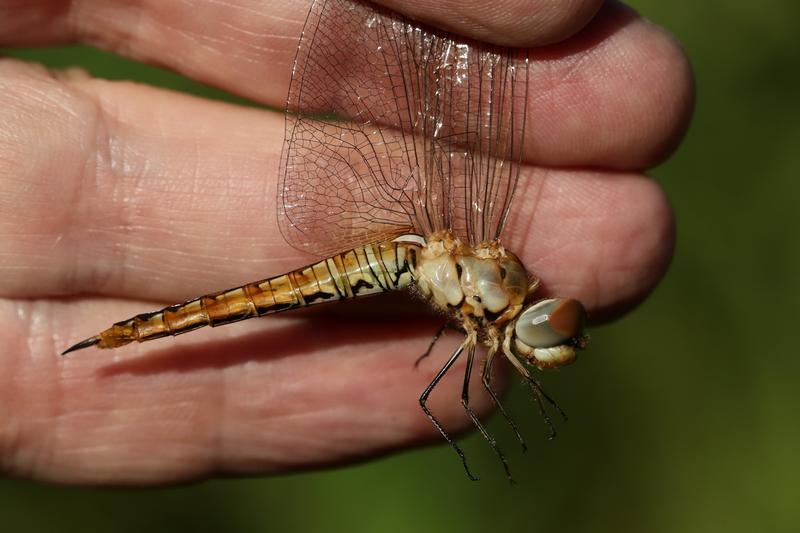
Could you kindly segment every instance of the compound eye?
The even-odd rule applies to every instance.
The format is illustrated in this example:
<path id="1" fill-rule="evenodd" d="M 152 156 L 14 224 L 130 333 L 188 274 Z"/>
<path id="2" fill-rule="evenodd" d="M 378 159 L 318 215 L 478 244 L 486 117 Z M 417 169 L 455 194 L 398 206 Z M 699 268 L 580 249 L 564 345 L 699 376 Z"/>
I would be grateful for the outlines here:
<path id="1" fill-rule="evenodd" d="M 516 337 L 526 345 L 532 348 L 549 348 L 566 344 L 582 337 L 586 320 L 586 310 L 579 301 L 569 298 L 554 298 L 538 302 L 529 307 L 521 313 L 515 326 Z"/>

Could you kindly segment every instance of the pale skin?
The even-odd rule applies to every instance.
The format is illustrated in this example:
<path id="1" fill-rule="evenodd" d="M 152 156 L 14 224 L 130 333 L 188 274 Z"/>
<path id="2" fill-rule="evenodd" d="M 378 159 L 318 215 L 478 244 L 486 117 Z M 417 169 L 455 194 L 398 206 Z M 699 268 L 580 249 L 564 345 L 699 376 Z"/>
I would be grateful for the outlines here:
<path id="1" fill-rule="evenodd" d="M 231 106 L 135 84 L 92 79 L 81 71 L 53 72 L 14 60 L 0 59 L 0 347 L 0 474 L 72 484 L 166 484 L 225 474 L 262 474 L 357 461 L 441 438 L 419 409 L 417 398 L 461 339 L 449 333 L 417 369 L 414 364 L 440 323 L 436 317 L 421 317 L 400 298 L 379 299 L 297 315 L 283 315 L 109 351 L 87 349 L 62 359 L 58 352 L 118 320 L 203 293 L 278 274 L 314 260 L 286 245 L 276 223 L 275 190 L 284 129 L 282 113 Z M 413 2 L 385 2 L 431 23 L 487 41 L 523 46 L 554 43 L 532 53 L 527 163 L 503 241 L 542 282 L 541 295 L 564 295 L 582 300 L 594 322 L 615 319 L 641 302 L 663 276 L 672 254 L 674 237 L 671 209 L 660 187 L 643 173 L 669 156 L 682 137 L 691 112 L 694 89 L 689 64 L 676 42 L 664 31 L 615 3 L 600 8 L 600 1 L 495 0 L 490 14 L 482 13 L 479 1 L 417 0 Z M 157 64 L 279 109 L 285 100 L 295 46 L 309 3 L 279 1 L 206 3 L 91 0 L 0 1 L 0 44 L 6 46 L 84 42 Z M 472 427 L 459 401 L 463 360 L 431 395 L 430 408 L 452 433 Z M 492 406 L 476 385 L 470 405 L 484 415 Z"/>

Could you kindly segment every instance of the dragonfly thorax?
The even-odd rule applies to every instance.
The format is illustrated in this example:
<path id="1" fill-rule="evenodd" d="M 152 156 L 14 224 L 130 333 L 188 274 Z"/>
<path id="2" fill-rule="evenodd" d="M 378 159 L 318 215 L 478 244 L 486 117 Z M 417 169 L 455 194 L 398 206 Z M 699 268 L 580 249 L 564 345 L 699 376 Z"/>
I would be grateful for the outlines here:
<path id="1" fill-rule="evenodd" d="M 472 247 L 448 232 L 438 232 L 426 239 L 416 236 L 410 242 L 408 238 L 397 239 L 416 245 L 416 260 L 413 264 L 413 276 L 420 293 L 429 299 L 434 306 L 449 313 L 467 334 L 482 342 L 492 350 L 497 350 L 501 344 L 507 355 L 519 358 L 541 369 L 561 367 L 574 361 L 578 350 L 586 345 L 584 330 L 586 312 L 581 303 L 571 298 L 553 298 L 531 302 L 530 298 L 538 287 L 538 281 L 528 275 L 518 258 L 495 240 Z"/>
<path id="2" fill-rule="evenodd" d="M 481 323 L 490 323 L 498 326 L 512 320 L 521 310 L 528 291 L 529 276 L 517 257 L 508 251 L 496 240 L 473 247 L 447 232 L 439 232 L 428 238 L 417 259 L 415 278 L 420 292 L 431 300 L 436 307 L 452 311 L 459 315 L 476 319 Z"/>

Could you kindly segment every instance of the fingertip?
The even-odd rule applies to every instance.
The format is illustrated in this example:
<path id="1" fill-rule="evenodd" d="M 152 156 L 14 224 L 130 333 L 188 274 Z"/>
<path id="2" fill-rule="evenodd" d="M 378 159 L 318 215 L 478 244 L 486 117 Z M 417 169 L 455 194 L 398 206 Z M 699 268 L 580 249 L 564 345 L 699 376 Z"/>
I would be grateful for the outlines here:
<path id="1" fill-rule="evenodd" d="M 529 47 L 540 46 L 550 44 L 564 40 L 574 35 L 586 27 L 599 11 L 603 4 L 603 0 L 542 0 L 538 9 L 529 18 L 528 34 L 521 31 L 515 34 L 516 42 L 510 45 Z"/>
<path id="2" fill-rule="evenodd" d="M 606 282 L 597 288 L 597 300 L 592 318 L 595 323 L 611 321 L 631 311 L 647 299 L 665 276 L 671 263 L 675 248 L 676 230 L 674 213 L 667 194 L 657 181 L 644 177 L 630 177 L 620 188 L 617 194 L 620 202 L 611 209 L 621 213 L 616 236 L 611 242 L 612 254 L 607 255 L 604 275 Z"/>
<path id="3" fill-rule="evenodd" d="M 593 322 L 605 322 L 619 317 L 644 301 L 664 276 L 674 251 L 675 225 L 672 209 L 665 193 L 657 182 L 640 174 L 569 170 L 549 170 L 537 169 L 520 185 L 509 224 L 507 245 L 519 254 L 529 271 L 542 280 L 542 295 L 574 297 L 585 304 Z"/>
<path id="4" fill-rule="evenodd" d="M 539 46 L 563 40 L 576 33 L 588 23 L 603 4 L 602 0 L 498 0 L 492 3 L 481 0 L 415 0 L 411 2 L 396 0 L 379 0 L 381 4 L 410 18 L 471 38 L 503 46 L 524 47 Z"/>
<path id="5" fill-rule="evenodd" d="M 532 94 L 540 95 L 529 104 L 528 112 L 529 122 L 538 126 L 526 138 L 528 159 L 540 165 L 594 167 L 627 170 L 641 170 L 657 165 L 672 154 L 684 136 L 692 115 L 694 103 L 694 80 L 690 63 L 680 44 L 669 32 L 636 14 L 630 7 L 610 2 L 593 20 L 589 27 L 568 41 L 536 50 L 530 76 Z"/>

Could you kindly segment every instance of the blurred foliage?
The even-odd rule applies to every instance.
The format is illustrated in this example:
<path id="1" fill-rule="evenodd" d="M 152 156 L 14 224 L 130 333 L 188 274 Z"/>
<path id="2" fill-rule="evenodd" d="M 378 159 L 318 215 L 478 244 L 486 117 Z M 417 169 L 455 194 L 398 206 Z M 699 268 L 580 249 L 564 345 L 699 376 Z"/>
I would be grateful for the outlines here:
<path id="1" fill-rule="evenodd" d="M 593 347 L 577 365 L 545 377 L 548 389 L 573 417 L 554 441 L 547 441 L 524 389 L 513 390 L 509 404 L 519 420 L 531 412 L 524 429 L 532 449 L 526 456 L 513 451 L 513 437 L 496 418 L 490 424 L 507 450 L 520 484 L 509 487 L 486 444 L 474 435 L 463 440 L 481 482 L 469 483 L 446 444 L 343 469 L 251 480 L 219 480 L 191 486 L 152 490 L 72 489 L 15 481 L 0 481 L 1 520 L 7 531 L 171 531 L 185 527 L 193 530 L 406 531 L 556 531 L 739 532 L 800 530 L 798 387 L 800 360 L 791 338 L 800 275 L 797 196 L 800 161 L 800 41 L 797 30 L 798 4 L 790 0 L 770 0 L 757 6 L 745 1 L 666 2 L 635 0 L 634 7 L 681 39 L 695 67 L 699 94 L 696 116 L 685 142 L 675 157 L 654 172 L 673 202 L 678 222 L 678 249 L 670 274 L 647 303 L 622 321 L 593 331 Z M 166 72 L 83 47 L 13 51 L 13 55 L 59 67 L 77 64 L 104 78 L 129 78 L 212 97 L 231 98 Z"/>

